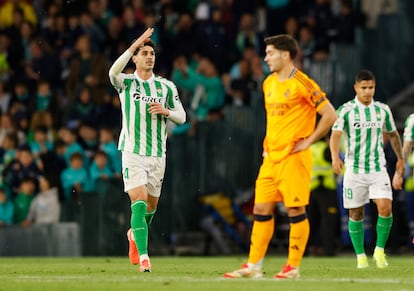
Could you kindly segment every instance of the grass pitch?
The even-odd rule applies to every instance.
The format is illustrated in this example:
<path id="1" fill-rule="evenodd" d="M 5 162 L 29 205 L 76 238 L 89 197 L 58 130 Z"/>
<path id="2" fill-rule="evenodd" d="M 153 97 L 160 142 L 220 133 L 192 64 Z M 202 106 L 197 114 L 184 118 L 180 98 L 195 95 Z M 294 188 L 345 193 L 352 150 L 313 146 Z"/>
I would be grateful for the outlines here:
<path id="1" fill-rule="evenodd" d="M 222 277 L 222 273 L 237 269 L 246 257 L 152 257 L 153 273 L 137 273 L 137 267 L 130 264 L 128 258 L 101 257 L 97 258 L 0 258 L 0 290 L 28 290 L 32 291 L 67 290 L 143 290 L 147 291 L 170 290 L 188 291 L 253 290 L 282 290 L 297 291 L 311 290 L 323 291 L 327 290 L 366 291 L 383 291 L 396 290 L 403 291 L 414 290 L 414 256 L 408 256 L 393 256 L 389 257 L 390 266 L 386 269 L 377 269 L 373 261 L 370 261 L 370 268 L 361 270 L 356 269 L 356 261 L 354 256 L 345 256 L 326 258 L 304 257 L 301 268 L 301 278 L 296 280 L 278 281 L 272 279 L 274 273 L 278 272 L 285 261 L 285 257 L 267 256 L 264 263 L 265 275 L 264 279 L 226 279 Z"/>

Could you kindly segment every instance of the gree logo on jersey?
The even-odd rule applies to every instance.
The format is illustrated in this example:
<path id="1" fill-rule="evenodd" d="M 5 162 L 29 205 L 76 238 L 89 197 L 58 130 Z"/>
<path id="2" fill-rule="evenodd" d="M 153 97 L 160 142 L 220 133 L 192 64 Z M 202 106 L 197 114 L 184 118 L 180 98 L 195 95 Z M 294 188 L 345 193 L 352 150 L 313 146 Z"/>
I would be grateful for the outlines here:
<path id="1" fill-rule="evenodd" d="M 162 97 L 143 96 L 140 95 L 140 93 L 134 93 L 133 95 L 133 99 L 136 101 L 142 101 L 146 103 L 164 103 L 164 98 Z"/>
<path id="2" fill-rule="evenodd" d="M 353 124 L 353 128 L 357 129 L 364 128 L 380 128 L 382 127 L 381 122 L 354 122 Z"/>

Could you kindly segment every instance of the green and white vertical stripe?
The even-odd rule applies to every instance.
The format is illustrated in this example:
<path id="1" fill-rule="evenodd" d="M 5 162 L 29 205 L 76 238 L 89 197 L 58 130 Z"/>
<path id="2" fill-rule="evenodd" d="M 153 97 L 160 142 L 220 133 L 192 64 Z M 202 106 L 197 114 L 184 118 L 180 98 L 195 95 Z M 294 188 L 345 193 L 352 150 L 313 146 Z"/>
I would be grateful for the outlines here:
<path id="1" fill-rule="evenodd" d="M 406 141 L 414 141 L 414 113 L 410 114 L 412 115 L 409 115 L 405 122 L 404 132 L 403 135 L 403 139 Z"/>
<path id="2" fill-rule="evenodd" d="M 170 81 L 157 75 L 145 81 L 140 79 L 134 74 L 121 74 L 120 86 L 118 90 L 121 103 L 122 117 L 122 128 L 120 134 L 118 148 L 122 151 L 132 152 L 140 155 L 161 157 L 165 155 L 167 134 L 166 119 L 164 116 L 151 114 L 148 111 L 151 103 L 162 103 L 167 108 L 173 109 L 179 101 L 177 90 L 174 84 Z"/>
<path id="3" fill-rule="evenodd" d="M 396 131 L 395 123 L 390 108 L 385 104 L 374 101 L 368 106 L 363 105 L 355 99 L 341 106 L 337 111 L 338 118 L 333 126 L 332 130 L 336 130 L 343 131 L 345 139 L 345 165 L 347 169 L 351 169 L 355 173 L 369 173 L 381 171 L 385 166 L 385 155 L 383 149 L 383 131 L 388 132 Z"/>

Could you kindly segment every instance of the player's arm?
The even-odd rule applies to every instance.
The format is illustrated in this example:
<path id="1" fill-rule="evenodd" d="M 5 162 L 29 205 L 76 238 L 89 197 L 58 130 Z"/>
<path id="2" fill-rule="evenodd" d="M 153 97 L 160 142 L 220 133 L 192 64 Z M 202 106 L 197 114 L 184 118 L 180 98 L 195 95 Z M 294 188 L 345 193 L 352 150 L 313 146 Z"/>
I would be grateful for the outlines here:
<path id="1" fill-rule="evenodd" d="M 401 190 L 403 185 L 403 177 L 405 170 L 405 163 L 402 145 L 401 143 L 400 136 L 397 130 L 388 133 L 391 145 L 397 157 L 396 169 L 393 177 L 392 184 L 394 188 L 394 189 Z"/>
<path id="2" fill-rule="evenodd" d="M 166 98 L 168 99 L 167 106 L 169 108 L 165 108 L 163 104 L 159 103 L 150 103 L 149 113 L 154 114 L 160 114 L 171 120 L 173 122 L 177 124 L 183 124 L 186 120 L 186 113 L 180 101 L 177 89 L 175 85 L 171 85 L 171 90 L 172 94 Z M 171 103 L 169 107 L 168 103 Z"/>
<path id="3" fill-rule="evenodd" d="M 142 35 L 133 42 L 130 46 L 112 65 L 109 71 L 109 76 L 111 83 L 117 88 L 121 87 L 121 80 L 120 75 L 126 66 L 136 50 L 145 44 L 149 39 L 153 32 L 154 28 L 148 28 Z"/>
<path id="4" fill-rule="evenodd" d="M 342 173 L 343 167 L 344 166 L 342 161 L 340 157 L 340 143 L 342 135 L 342 131 L 336 130 L 332 130 L 332 132 L 330 138 L 330 147 L 332 163 L 332 167 L 334 171 L 338 176 Z"/>

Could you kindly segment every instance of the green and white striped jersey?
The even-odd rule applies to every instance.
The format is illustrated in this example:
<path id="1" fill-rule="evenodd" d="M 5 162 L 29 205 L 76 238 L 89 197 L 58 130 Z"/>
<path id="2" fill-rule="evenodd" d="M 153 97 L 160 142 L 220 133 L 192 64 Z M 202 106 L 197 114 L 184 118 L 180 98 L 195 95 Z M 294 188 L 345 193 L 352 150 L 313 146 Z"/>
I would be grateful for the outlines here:
<path id="1" fill-rule="evenodd" d="M 383 147 L 383 131 L 388 132 L 396 131 L 395 123 L 389 106 L 380 102 L 374 101 L 368 106 L 363 105 L 356 98 L 339 107 L 337 111 L 337 120 L 331 129 L 344 132 L 345 152 L 345 167 L 355 173 L 369 173 L 378 172 L 384 169 L 386 162 Z"/>
<path id="2" fill-rule="evenodd" d="M 121 103 L 122 117 L 122 127 L 119 138 L 118 150 L 132 152 L 140 155 L 161 157 L 165 155 L 166 150 L 167 130 L 166 122 L 167 118 L 161 115 L 150 114 L 148 111 L 151 103 L 163 103 L 165 108 L 173 110 L 176 109 L 184 111 L 181 104 L 176 87 L 173 82 L 159 76 L 154 75 L 149 79 L 144 81 L 136 74 L 126 74 L 122 73 L 116 76 L 116 81 L 112 84 L 118 91 Z"/>
<path id="3" fill-rule="evenodd" d="M 405 124 L 403 136 L 403 140 L 406 141 L 414 141 L 414 112 L 407 117 Z"/>

